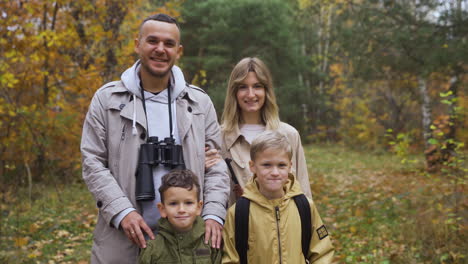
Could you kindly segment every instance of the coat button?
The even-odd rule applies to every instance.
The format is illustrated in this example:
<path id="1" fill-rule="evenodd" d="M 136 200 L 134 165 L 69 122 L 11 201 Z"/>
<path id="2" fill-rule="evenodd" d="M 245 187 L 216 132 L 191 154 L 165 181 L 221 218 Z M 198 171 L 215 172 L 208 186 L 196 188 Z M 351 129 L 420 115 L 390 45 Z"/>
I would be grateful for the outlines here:
<path id="1" fill-rule="evenodd" d="M 119 108 L 120 108 L 121 111 L 125 106 L 125 104 L 120 104 Z"/>
<path id="2" fill-rule="evenodd" d="M 146 134 L 144 132 L 140 134 L 140 139 L 144 140 L 146 138 Z"/>
<path id="3" fill-rule="evenodd" d="M 102 207 L 102 201 L 97 201 L 97 207 L 100 208 Z"/>
<path id="4" fill-rule="evenodd" d="M 187 110 L 189 110 L 187 111 L 191 113 L 192 111 L 192 109 L 189 105 Z"/>

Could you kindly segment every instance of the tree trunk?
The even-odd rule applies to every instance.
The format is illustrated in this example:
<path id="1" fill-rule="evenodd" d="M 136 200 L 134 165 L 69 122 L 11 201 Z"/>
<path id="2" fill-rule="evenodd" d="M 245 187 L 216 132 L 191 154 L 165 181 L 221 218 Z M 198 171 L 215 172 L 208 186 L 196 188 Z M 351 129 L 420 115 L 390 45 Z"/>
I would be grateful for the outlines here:
<path id="1" fill-rule="evenodd" d="M 430 98 L 427 87 L 427 81 L 423 76 L 418 76 L 418 86 L 421 97 L 422 131 L 425 146 L 425 150 L 424 152 L 426 160 L 426 169 L 430 172 L 434 172 L 438 170 L 440 166 L 440 154 L 436 145 L 431 145 L 429 141 L 432 137 L 432 132 L 430 127 L 432 122 L 431 113 L 431 106 Z"/>
<path id="2" fill-rule="evenodd" d="M 318 53 L 321 59 L 320 64 L 320 70 L 323 76 L 326 74 L 328 66 L 328 55 L 330 43 L 330 37 L 332 20 L 333 4 L 331 4 L 327 7 L 321 6 L 320 11 L 319 19 L 318 42 Z M 324 94 L 324 80 L 321 78 L 319 82 L 319 90 L 320 94 Z"/>
<path id="3" fill-rule="evenodd" d="M 426 149 L 430 147 L 429 140 L 432 134 L 430 126 L 432 122 L 431 115 L 431 105 L 430 107 L 431 102 L 427 87 L 427 81 L 424 77 L 420 76 L 418 76 L 418 86 L 422 100 L 421 106 L 422 122 L 422 129 L 423 137 Z"/>
<path id="4" fill-rule="evenodd" d="M 107 15 L 103 25 L 104 30 L 107 32 L 111 32 L 111 37 L 106 39 L 108 49 L 106 50 L 105 72 L 103 72 L 103 79 L 107 82 L 112 80 L 116 77 L 117 73 L 115 67 L 118 63 L 116 55 L 114 46 L 116 43 L 119 44 L 118 37 L 119 39 L 119 31 L 121 26 L 128 11 L 128 8 L 124 2 L 119 1 L 115 0 L 106 1 Z"/>
<path id="5" fill-rule="evenodd" d="M 32 200 L 32 176 L 31 171 L 29 165 L 25 159 L 24 163 L 24 167 L 25 165 L 27 175 L 28 183 L 28 193 L 29 201 L 31 204 Z"/>

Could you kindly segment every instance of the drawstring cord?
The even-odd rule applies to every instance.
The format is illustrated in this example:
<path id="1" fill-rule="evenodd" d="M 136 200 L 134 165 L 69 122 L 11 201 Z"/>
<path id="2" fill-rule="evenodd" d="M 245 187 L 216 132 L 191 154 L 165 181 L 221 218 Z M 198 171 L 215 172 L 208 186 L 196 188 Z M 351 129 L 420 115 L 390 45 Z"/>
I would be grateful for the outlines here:
<path id="1" fill-rule="evenodd" d="M 132 135 L 135 136 L 137 135 L 136 122 L 136 97 L 134 93 L 133 96 L 133 111 L 132 128 Z"/>

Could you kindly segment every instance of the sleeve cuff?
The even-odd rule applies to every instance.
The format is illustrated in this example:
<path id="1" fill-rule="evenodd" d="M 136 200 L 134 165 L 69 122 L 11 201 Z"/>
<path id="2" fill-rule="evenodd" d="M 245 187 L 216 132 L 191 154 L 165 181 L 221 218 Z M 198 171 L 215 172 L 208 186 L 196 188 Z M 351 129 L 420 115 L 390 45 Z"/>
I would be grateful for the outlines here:
<path id="1" fill-rule="evenodd" d="M 137 210 L 134 208 L 127 208 L 116 215 L 111 221 L 112 225 L 117 229 L 121 228 L 120 227 L 120 224 L 124 217 L 130 213 L 131 212 Z"/>
<path id="2" fill-rule="evenodd" d="M 219 217 L 215 215 L 205 215 L 203 218 L 205 221 L 209 219 L 215 220 L 217 222 L 222 225 L 224 225 L 224 221 Z"/>

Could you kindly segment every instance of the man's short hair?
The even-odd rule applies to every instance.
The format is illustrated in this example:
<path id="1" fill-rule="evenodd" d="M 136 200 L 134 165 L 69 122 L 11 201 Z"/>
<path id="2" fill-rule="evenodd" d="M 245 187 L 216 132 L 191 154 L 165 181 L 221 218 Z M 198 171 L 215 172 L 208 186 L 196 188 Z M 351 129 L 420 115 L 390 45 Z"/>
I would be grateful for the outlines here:
<path id="1" fill-rule="evenodd" d="M 141 23 L 139 27 L 139 37 L 141 37 L 141 30 L 144 24 L 148 21 L 159 21 L 168 23 L 173 24 L 175 24 L 179 30 L 180 32 L 180 28 L 178 23 L 176 19 L 166 14 L 160 13 L 158 13 L 150 16 L 144 19 Z"/>
<path id="2" fill-rule="evenodd" d="M 197 192 L 197 200 L 199 200 L 200 194 L 200 187 L 197 176 L 190 170 L 186 170 L 176 169 L 178 170 L 173 170 L 168 173 L 162 177 L 162 182 L 159 191 L 162 203 L 164 203 L 164 192 L 168 189 L 172 187 L 177 187 L 184 188 L 190 191 L 195 187 Z"/>
<path id="3" fill-rule="evenodd" d="M 282 150 L 286 152 L 290 160 L 292 159 L 292 148 L 290 143 L 286 136 L 282 133 L 278 131 L 274 130 L 266 130 L 258 135 L 253 141 L 251 145 L 250 152 L 250 157 L 253 162 L 255 159 L 257 154 L 263 152 L 268 149 Z"/>

